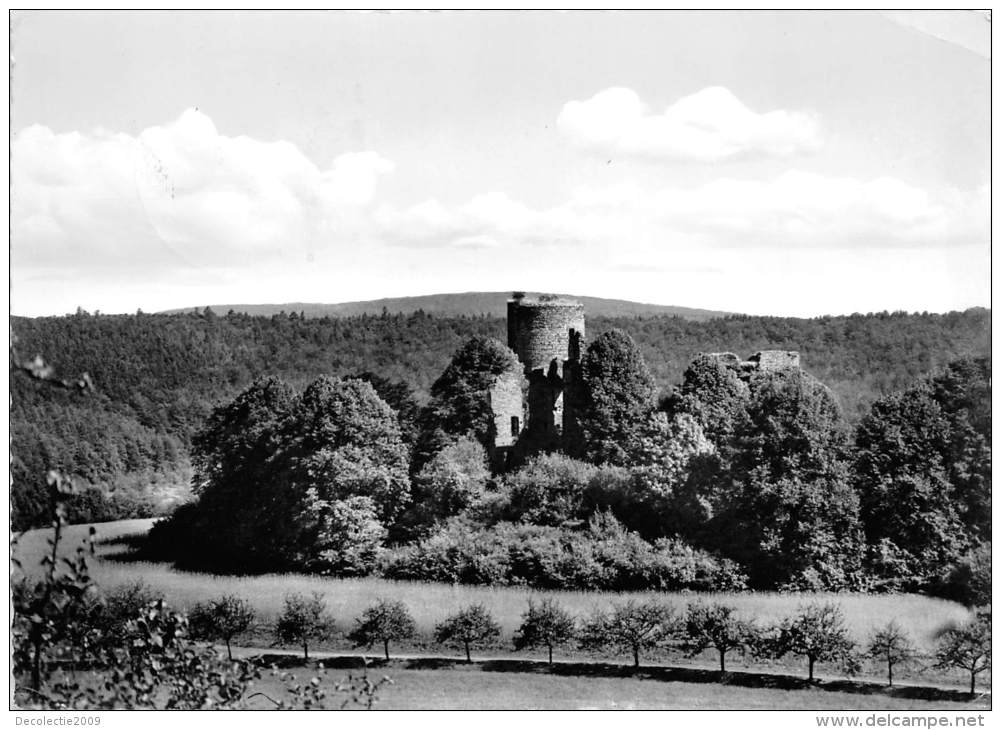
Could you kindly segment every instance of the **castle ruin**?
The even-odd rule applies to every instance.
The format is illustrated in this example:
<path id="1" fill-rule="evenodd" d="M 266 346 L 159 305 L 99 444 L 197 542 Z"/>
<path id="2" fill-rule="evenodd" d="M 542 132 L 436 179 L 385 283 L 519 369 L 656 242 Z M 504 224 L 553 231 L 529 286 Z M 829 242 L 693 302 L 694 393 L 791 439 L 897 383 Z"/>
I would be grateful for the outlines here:
<path id="1" fill-rule="evenodd" d="M 574 300 L 550 295 L 530 296 L 516 291 L 507 303 L 508 345 L 523 366 L 523 373 L 508 372 L 498 375 L 489 392 L 490 403 L 494 418 L 494 440 L 490 455 L 495 469 L 503 469 L 511 465 L 513 455 L 520 459 L 542 451 L 567 451 L 580 440 L 579 419 L 582 387 L 581 358 L 585 340 L 585 313 L 583 305 Z M 743 360 L 731 352 L 702 353 L 719 361 L 745 379 L 755 372 L 770 372 L 800 368 L 800 355 L 797 351 L 762 350 Z"/>
<path id="2" fill-rule="evenodd" d="M 703 355 L 717 360 L 727 367 L 737 372 L 738 376 L 748 376 L 754 372 L 771 372 L 800 368 L 800 355 L 798 351 L 771 350 L 764 350 L 755 353 L 746 360 L 742 360 L 734 353 L 728 352 L 703 353 Z"/>
<path id="3" fill-rule="evenodd" d="M 523 457 L 540 451 L 561 450 L 566 436 L 575 433 L 577 415 L 573 395 L 580 378 L 580 360 L 585 334 L 585 317 L 583 305 L 573 300 L 547 295 L 532 297 L 516 292 L 507 304 L 508 345 L 523 365 L 527 391 L 523 393 L 519 379 L 512 375 L 503 375 L 497 378 L 490 392 L 490 400 L 495 422 L 494 461 L 507 460 L 515 447 Z"/>

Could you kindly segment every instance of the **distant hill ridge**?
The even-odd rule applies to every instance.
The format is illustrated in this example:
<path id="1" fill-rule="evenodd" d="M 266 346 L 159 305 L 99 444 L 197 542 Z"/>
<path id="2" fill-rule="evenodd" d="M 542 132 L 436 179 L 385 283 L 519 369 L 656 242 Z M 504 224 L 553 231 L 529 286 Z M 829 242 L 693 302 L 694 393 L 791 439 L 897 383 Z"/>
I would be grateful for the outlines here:
<path id="1" fill-rule="evenodd" d="M 506 303 L 513 292 L 474 292 L 439 294 L 326 304 L 297 302 L 278 304 L 207 304 L 216 314 L 223 315 L 230 311 L 252 315 L 269 316 L 282 312 L 301 312 L 307 317 L 345 317 L 365 314 L 378 315 L 385 309 L 390 314 L 409 314 L 420 310 L 435 315 L 448 317 L 485 315 L 495 317 L 506 317 Z M 666 305 L 647 304 L 621 300 L 553 293 L 557 296 L 576 300 L 585 306 L 587 313 L 592 316 L 624 317 L 665 315 L 676 316 L 693 321 L 704 321 L 732 314 L 727 312 Z M 193 307 L 165 311 L 169 314 L 192 311 Z M 528 296 L 538 296 L 546 292 L 524 292 Z"/>

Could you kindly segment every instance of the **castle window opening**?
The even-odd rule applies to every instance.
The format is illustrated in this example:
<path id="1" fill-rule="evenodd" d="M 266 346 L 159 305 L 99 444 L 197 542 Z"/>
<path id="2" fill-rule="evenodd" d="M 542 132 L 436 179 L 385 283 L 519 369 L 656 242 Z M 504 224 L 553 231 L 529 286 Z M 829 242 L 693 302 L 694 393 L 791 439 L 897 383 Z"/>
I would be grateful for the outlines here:
<path id="1" fill-rule="evenodd" d="M 520 432 L 520 419 L 516 416 L 511 416 L 511 436 L 518 436 Z"/>

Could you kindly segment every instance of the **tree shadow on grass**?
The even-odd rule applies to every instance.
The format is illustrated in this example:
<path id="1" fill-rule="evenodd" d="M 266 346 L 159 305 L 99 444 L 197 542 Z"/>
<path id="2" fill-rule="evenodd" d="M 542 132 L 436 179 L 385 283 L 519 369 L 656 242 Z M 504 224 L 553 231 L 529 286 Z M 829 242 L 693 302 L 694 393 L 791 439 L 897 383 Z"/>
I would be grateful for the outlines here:
<path id="1" fill-rule="evenodd" d="M 643 680 L 700 684 L 718 684 L 756 689 L 799 690 L 810 689 L 864 695 L 879 695 L 907 700 L 971 702 L 970 694 L 964 691 L 922 686 L 901 686 L 891 687 L 873 682 L 854 680 L 818 680 L 812 683 L 804 678 L 790 675 L 736 671 L 721 673 L 717 670 L 675 667 L 634 667 L 621 664 L 590 662 L 560 662 L 550 665 L 540 661 L 513 659 L 499 659 L 468 663 L 458 658 L 429 657 L 387 660 L 378 658 L 364 659 L 358 656 L 339 656 L 320 660 L 326 668 L 358 670 L 365 668 L 421 670 L 462 670 L 503 673 L 516 673 L 572 677 L 633 678 Z M 303 657 L 291 655 L 265 654 L 254 659 L 262 666 L 277 666 L 284 669 L 304 666 Z M 313 666 L 317 662 L 310 660 L 309 665 Z"/>

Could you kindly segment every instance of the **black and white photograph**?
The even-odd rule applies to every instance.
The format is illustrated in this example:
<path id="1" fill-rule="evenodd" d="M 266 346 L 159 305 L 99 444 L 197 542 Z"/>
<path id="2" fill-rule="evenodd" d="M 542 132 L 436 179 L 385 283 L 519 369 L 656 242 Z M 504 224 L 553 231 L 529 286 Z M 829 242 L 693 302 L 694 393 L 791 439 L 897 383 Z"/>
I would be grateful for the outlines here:
<path id="1" fill-rule="evenodd" d="M 235 710 L 234 728 L 274 710 L 663 710 L 645 719 L 652 726 L 863 727 L 990 727 L 991 693 L 992 500 L 991 307 L 991 10 L 31 10 L 9 10 L 9 722 L 137 728 L 132 710 Z M 174 729 L 180 715 L 143 715 Z M 206 728 L 218 714 L 182 720 Z"/>

